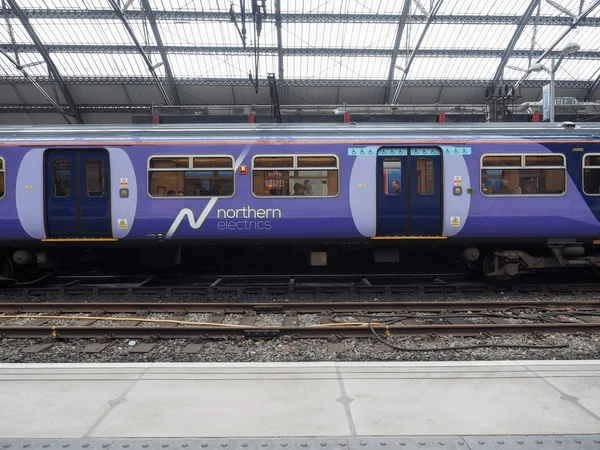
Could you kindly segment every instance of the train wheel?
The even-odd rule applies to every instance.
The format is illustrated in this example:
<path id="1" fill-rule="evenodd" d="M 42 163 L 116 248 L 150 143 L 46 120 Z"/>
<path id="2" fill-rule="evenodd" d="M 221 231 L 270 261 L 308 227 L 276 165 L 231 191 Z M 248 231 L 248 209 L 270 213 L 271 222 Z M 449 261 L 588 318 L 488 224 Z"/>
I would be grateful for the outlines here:
<path id="1" fill-rule="evenodd" d="M 10 258 L 5 255 L 0 255 L 0 283 L 4 282 L 13 281 L 14 273 L 14 266 Z"/>
<path id="2" fill-rule="evenodd" d="M 502 274 L 496 274 L 495 261 L 495 256 L 493 252 L 487 255 L 483 263 L 483 272 L 486 278 L 490 281 L 499 284 L 509 284 L 513 283 L 517 280 L 519 276 L 517 267 L 507 267 L 514 264 L 507 265 L 503 265 L 500 261 L 499 269 L 505 268 Z"/>

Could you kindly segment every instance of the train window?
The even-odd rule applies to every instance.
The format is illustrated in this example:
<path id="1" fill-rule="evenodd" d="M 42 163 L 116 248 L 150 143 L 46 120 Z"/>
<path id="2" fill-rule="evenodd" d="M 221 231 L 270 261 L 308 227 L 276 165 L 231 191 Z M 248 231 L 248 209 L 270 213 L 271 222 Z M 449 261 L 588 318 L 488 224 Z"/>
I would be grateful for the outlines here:
<path id="1" fill-rule="evenodd" d="M 303 156 L 254 156 L 252 171 L 253 193 L 256 197 L 277 196 L 298 196 L 331 197 L 337 196 L 339 189 L 338 158 L 332 155 L 307 155 Z"/>
<path id="2" fill-rule="evenodd" d="M 104 162 L 101 160 L 91 159 L 86 161 L 86 185 L 87 195 L 91 197 L 98 197 L 104 195 L 105 191 L 104 179 Z"/>
<path id="3" fill-rule="evenodd" d="M 583 174 L 583 192 L 587 195 L 593 195 L 597 196 L 600 195 L 600 155 L 584 155 Z"/>
<path id="4" fill-rule="evenodd" d="M 193 168 L 212 168 L 229 169 L 233 169 L 233 161 L 231 158 L 223 157 L 194 157 L 193 160 Z"/>
<path id="5" fill-rule="evenodd" d="M 525 156 L 525 166 L 530 167 L 541 167 L 546 166 L 550 167 L 555 166 L 561 167 L 564 165 L 562 155 L 537 155 L 535 156 Z"/>
<path id="6" fill-rule="evenodd" d="M 264 168 L 292 168 L 294 165 L 293 161 L 294 157 L 256 157 L 254 161 L 253 165 L 255 169 Z"/>
<path id="7" fill-rule="evenodd" d="M 309 156 L 307 157 L 298 157 L 298 167 L 303 168 L 331 168 L 329 167 L 337 168 L 337 161 L 335 157 L 323 156 Z"/>
<path id="8" fill-rule="evenodd" d="M 191 157 L 179 156 L 172 157 L 151 157 L 149 162 L 148 177 L 148 188 L 150 197 L 231 197 L 234 193 L 234 159 L 229 156 L 195 156 Z"/>
<path id="9" fill-rule="evenodd" d="M 482 164 L 485 167 L 496 167 L 517 166 L 515 167 L 521 166 L 522 161 L 520 156 L 506 156 L 493 155 L 489 156 L 484 156 Z"/>
<path id="10" fill-rule="evenodd" d="M 402 161 L 398 158 L 385 158 L 383 162 L 383 191 L 385 195 L 397 195 L 401 194 L 402 184 Z"/>
<path id="11" fill-rule="evenodd" d="M 548 155 L 494 155 L 484 156 L 482 160 L 481 179 L 481 193 L 486 196 L 501 195 L 506 195 L 510 196 L 517 195 L 521 196 L 526 195 L 563 195 L 566 191 L 566 165 L 564 155 L 560 154 Z M 518 166 L 514 166 L 515 157 L 520 161 Z"/>
<path id="12" fill-rule="evenodd" d="M 53 162 L 53 195 L 56 197 L 67 197 L 71 195 L 71 162 L 67 159 L 58 159 Z"/>
<path id="13" fill-rule="evenodd" d="M 417 176 L 417 195 L 432 195 L 435 193 L 434 158 L 430 157 L 419 157 L 416 162 Z"/>
<path id="14" fill-rule="evenodd" d="M 600 155 L 585 155 L 584 160 L 584 166 L 600 166 Z"/>
<path id="15" fill-rule="evenodd" d="M 5 185 L 5 172 L 4 161 L 1 157 L 0 160 L 0 198 L 3 198 L 5 195 L 5 190 L 6 192 Z"/>
<path id="16" fill-rule="evenodd" d="M 165 169 L 176 168 L 189 168 L 189 157 L 160 157 L 158 158 L 151 158 L 150 163 L 150 168 L 158 169 L 161 168 Z"/>

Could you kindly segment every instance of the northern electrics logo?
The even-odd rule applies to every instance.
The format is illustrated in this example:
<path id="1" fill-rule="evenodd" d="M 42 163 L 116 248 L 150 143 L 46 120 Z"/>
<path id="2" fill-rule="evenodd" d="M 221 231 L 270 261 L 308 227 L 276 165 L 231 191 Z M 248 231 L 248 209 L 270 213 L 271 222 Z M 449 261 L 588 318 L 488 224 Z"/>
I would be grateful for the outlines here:
<path id="1" fill-rule="evenodd" d="M 282 213 L 280 209 L 272 208 L 261 208 L 255 209 L 250 206 L 232 209 L 217 209 L 217 219 L 221 219 L 217 224 L 217 229 L 222 231 L 229 230 L 270 230 L 272 226 L 271 220 L 282 218 Z"/>
<path id="2" fill-rule="evenodd" d="M 260 208 L 256 209 L 250 206 L 246 206 L 241 208 L 217 209 L 216 214 L 218 221 L 216 224 L 217 229 L 221 231 L 264 230 L 264 231 L 271 230 L 273 220 L 282 219 L 282 213 L 280 209 L 274 208 Z M 212 198 L 197 218 L 191 209 L 185 208 L 180 211 L 166 234 L 165 238 L 170 239 L 177 230 L 183 220 L 187 218 L 190 227 L 195 230 L 199 229 L 207 218 L 215 204 L 217 199 Z"/>

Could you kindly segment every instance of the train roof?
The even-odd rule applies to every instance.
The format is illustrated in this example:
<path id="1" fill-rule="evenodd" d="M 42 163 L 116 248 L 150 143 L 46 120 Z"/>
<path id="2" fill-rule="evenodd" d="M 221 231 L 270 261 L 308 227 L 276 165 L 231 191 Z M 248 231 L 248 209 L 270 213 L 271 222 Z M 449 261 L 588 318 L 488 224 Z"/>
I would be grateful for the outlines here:
<path id="1" fill-rule="evenodd" d="M 501 138 L 554 139 L 600 139 L 600 123 L 579 123 L 565 122 L 561 123 L 490 123 L 470 124 L 460 123 L 448 124 L 390 123 L 372 124 L 368 123 L 332 124 L 214 124 L 150 125 L 90 125 L 0 126 L 0 143 L 23 142 L 46 142 L 50 141 L 71 142 L 83 141 L 88 142 L 100 141 L 123 142 L 129 141 L 142 142 L 202 140 L 200 139 L 237 141 L 246 140 L 271 139 L 283 140 L 292 139 L 346 140 L 370 138 L 384 139 L 388 138 L 445 139 Z"/>

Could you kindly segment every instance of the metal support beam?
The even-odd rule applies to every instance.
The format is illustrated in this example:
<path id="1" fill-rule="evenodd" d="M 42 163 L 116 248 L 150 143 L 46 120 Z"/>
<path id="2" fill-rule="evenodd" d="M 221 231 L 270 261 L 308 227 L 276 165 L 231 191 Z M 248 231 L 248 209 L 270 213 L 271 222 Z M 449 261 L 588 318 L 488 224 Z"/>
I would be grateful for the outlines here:
<path id="1" fill-rule="evenodd" d="M 502 56 L 499 66 L 498 66 L 492 81 L 494 85 L 501 79 L 503 78 L 504 69 L 511 55 L 513 50 L 521 35 L 524 29 L 529 22 L 536 8 L 537 8 L 541 0 L 532 0 L 523 15 L 521 20 L 517 26 L 514 33 L 505 50 Z"/>
<path id="2" fill-rule="evenodd" d="M 15 0 L 6 0 L 15 16 L 19 19 L 35 46 L 35 51 L 41 55 L 54 79 L 58 85 L 71 111 L 65 114 L 72 115 L 79 124 L 83 124 L 83 120 L 75 102 L 68 89 L 61 75 L 42 42 Z M 25 75 L 44 96 L 52 105 L 64 114 L 65 112 L 37 83 L 19 67 L 15 66 Z M 16 64 L 14 60 L 10 63 Z M 6 57 L 8 55 L 3 52 Z"/>
<path id="3" fill-rule="evenodd" d="M 411 0 L 404 0 L 404 4 L 403 6 L 402 13 L 399 20 L 398 25 L 393 51 L 392 53 L 386 86 L 382 103 L 386 103 L 390 96 L 392 83 L 395 71 L 395 67 L 397 60 L 398 53 L 401 41 L 407 21 L 408 14 L 410 10 Z"/>
<path id="4" fill-rule="evenodd" d="M 569 34 L 571 30 L 575 29 L 581 22 L 583 20 L 597 8 L 600 4 L 600 0 L 596 0 L 586 8 L 583 12 L 573 19 L 568 29 L 563 32 L 554 42 L 537 60 L 537 62 L 540 62 L 547 57 L 562 40 Z"/>
<path id="5" fill-rule="evenodd" d="M 385 88 L 386 80 L 380 79 L 286 79 L 285 83 L 288 88 L 298 87 L 369 88 Z M 484 88 L 489 86 L 490 79 L 414 79 L 405 81 L 404 87 L 437 88 L 441 87 L 450 88 L 460 87 L 465 88 Z M 137 77 L 69 77 L 64 79 L 69 84 L 82 86 L 91 85 L 106 85 L 110 86 L 121 85 L 154 85 L 154 79 L 147 77 Z M 237 86 L 252 87 L 252 83 L 246 78 L 176 78 L 177 85 L 194 86 Z M 587 90 L 593 85 L 593 81 L 575 80 L 557 80 L 556 84 L 558 88 L 578 89 Z M 29 80 L 25 77 L 5 76 L 0 76 L 0 84 L 30 84 Z M 521 86 L 525 88 L 540 88 L 547 84 L 546 80 L 524 80 Z M 46 77 L 32 77 L 39 83 L 48 83 L 52 82 Z M 259 80 L 260 86 L 268 86 L 267 80 Z M 518 80 L 507 80 L 507 82 L 515 82 Z M 391 86 L 397 85 L 394 80 Z"/>
<path id="6" fill-rule="evenodd" d="M 394 49 L 374 48 L 299 47 L 293 48 L 285 46 L 282 50 L 284 56 L 326 56 L 349 57 L 363 57 L 367 56 L 392 58 Z M 45 49 L 52 53 L 84 53 L 88 54 L 107 53 L 132 54 L 140 53 L 136 45 L 106 44 L 47 44 Z M 426 48 L 418 50 L 419 56 L 459 58 L 501 58 L 505 50 L 495 49 L 486 49 Z M 164 45 L 167 54 L 184 54 L 253 55 L 253 48 L 245 49 L 241 46 L 186 46 Z M 560 51 L 545 52 L 541 50 L 536 50 L 532 53 L 527 49 L 518 49 L 511 52 L 511 57 L 527 59 L 531 53 L 535 59 L 544 54 L 548 56 L 552 54 L 557 58 L 561 55 Z M 572 59 L 600 59 L 600 50 L 583 50 L 569 56 Z M 19 53 L 28 53 L 35 52 L 36 47 L 32 44 L 21 44 L 17 43 L 15 47 Z M 261 55 L 278 55 L 278 47 L 260 47 Z M 6 43 L 0 43 L 0 49 L 9 52 L 13 52 L 13 45 Z M 160 52 L 157 45 L 144 46 L 149 52 Z M 414 52 L 414 48 L 408 51 Z"/>
<path id="7" fill-rule="evenodd" d="M 282 23 L 381 23 L 396 24 L 400 18 L 400 14 L 320 13 L 282 13 Z M 95 20 L 118 19 L 114 11 L 107 9 L 28 9 L 23 11 L 29 19 L 88 19 Z M 155 10 L 154 14 L 157 20 L 188 21 L 209 21 L 230 22 L 229 12 L 206 11 L 187 9 Z M 520 22 L 522 16 L 514 15 L 457 15 L 439 15 L 435 17 L 434 23 L 459 24 L 486 24 L 515 25 Z M 546 25 L 569 26 L 573 18 L 565 16 L 553 16 L 545 15 L 540 17 L 539 25 Z M 145 17 L 142 10 L 128 10 L 123 13 L 128 20 L 141 20 Z M 596 27 L 600 25 L 600 17 L 588 17 L 581 22 L 579 26 Z M 422 14 L 413 14 L 408 16 L 408 22 L 417 24 L 427 22 L 427 16 Z M 273 16 L 267 16 L 265 22 L 271 22 L 275 20 Z M 239 13 L 236 18 L 240 18 Z"/>
<path id="8" fill-rule="evenodd" d="M 108 0 L 109 3 L 113 8 L 116 14 L 123 24 L 126 30 L 130 36 L 135 46 L 135 48 L 142 57 L 157 86 L 167 105 L 173 105 L 163 86 L 161 81 L 156 72 L 157 65 L 153 65 L 146 53 L 140 44 L 128 21 L 115 1 L 116 0 Z"/>
<path id="9" fill-rule="evenodd" d="M 70 123 L 66 116 L 72 116 L 72 114 L 62 108 L 46 91 L 37 81 L 26 72 L 25 68 L 20 65 L 19 62 L 10 55 L 2 50 L 0 50 L 0 54 L 4 55 L 4 57 L 8 59 L 15 68 L 21 72 L 28 82 L 32 84 L 52 106 L 56 111 L 65 116 L 65 120 Z M 19 93 L 15 87 L 15 90 L 20 98 L 23 100 Z"/>
<path id="10" fill-rule="evenodd" d="M 141 3 L 154 35 L 156 44 L 159 50 L 164 67 L 166 76 L 168 80 L 172 96 L 175 104 L 180 105 L 181 103 L 169 61 L 167 53 L 163 44 L 162 38 L 157 25 L 155 16 L 148 0 L 141 0 Z"/>
<path id="11" fill-rule="evenodd" d="M 435 4 L 430 11 L 428 16 L 427 21 L 421 33 L 405 67 L 404 68 L 401 80 L 398 84 L 395 92 L 393 97 L 391 101 L 392 105 L 396 103 L 400 93 L 413 61 L 420 46 L 431 24 L 442 4 L 443 0 L 437 0 Z"/>
<path id="12" fill-rule="evenodd" d="M 275 18 L 277 37 L 278 61 L 278 69 L 279 89 L 282 103 L 286 105 L 286 95 L 284 81 L 284 58 L 282 36 L 282 30 L 281 7 L 281 0 L 275 0 Z"/>
<path id="13" fill-rule="evenodd" d="M 544 51 L 536 60 L 536 63 L 541 63 L 545 58 L 554 56 L 557 52 L 554 52 L 554 50 L 570 32 L 574 29 L 590 14 L 600 5 L 600 0 L 595 0 L 590 5 L 575 18 L 572 21 L 568 28 L 551 44 L 549 48 Z M 529 73 L 528 71 L 514 86 L 510 91 L 509 95 L 513 93 L 525 80 L 528 77 Z M 572 58 L 576 58 L 581 56 L 579 52 L 569 56 Z M 559 57 L 564 56 L 561 51 L 557 53 Z"/>
<path id="14" fill-rule="evenodd" d="M 585 95 L 583 100 L 586 101 L 591 101 L 595 93 L 599 88 L 600 90 L 600 76 L 599 74 L 597 78 L 595 81 L 591 87 L 590 87 Z"/>

